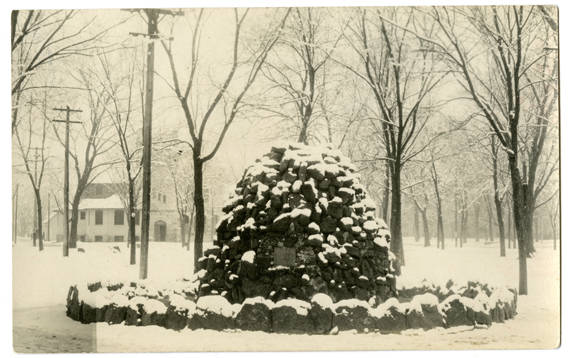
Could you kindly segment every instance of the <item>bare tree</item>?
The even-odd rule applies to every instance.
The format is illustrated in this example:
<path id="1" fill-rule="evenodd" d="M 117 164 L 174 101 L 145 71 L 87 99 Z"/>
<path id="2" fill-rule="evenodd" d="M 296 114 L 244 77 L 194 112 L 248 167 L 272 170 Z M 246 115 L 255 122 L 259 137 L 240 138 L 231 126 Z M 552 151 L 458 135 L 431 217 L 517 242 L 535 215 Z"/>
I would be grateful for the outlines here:
<path id="1" fill-rule="evenodd" d="M 499 147 L 496 141 L 495 136 L 491 136 L 490 149 L 492 168 L 492 176 L 494 200 L 497 221 L 499 233 L 500 253 L 501 258 L 506 256 L 505 239 L 505 232 L 503 212 L 503 203 L 505 190 L 501 191 L 499 184 L 499 174 L 500 170 L 499 165 Z"/>
<path id="2" fill-rule="evenodd" d="M 174 92 L 184 114 L 188 128 L 193 159 L 194 197 L 196 219 L 195 234 L 194 267 L 198 268 L 197 261 L 202 256 L 205 216 L 203 189 L 203 179 L 204 165 L 215 156 L 232 124 L 246 105 L 243 101 L 245 96 L 255 81 L 269 53 L 279 38 L 279 34 L 285 23 L 289 11 L 279 20 L 275 30 L 270 30 L 265 33 L 258 46 L 249 57 L 248 69 L 235 96 L 229 96 L 229 87 L 233 82 L 238 69 L 246 67 L 239 57 L 241 50 L 240 43 L 242 39 L 241 31 L 249 10 L 239 13 L 238 9 L 234 10 L 235 23 L 231 65 L 226 77 L 207 106 L 205 112 L 201 113 L 191 108 L 192 97 L 195 90 L 195 80 L 200 61 L 200 51 L 199 44 L 200 32 L 204 10 L 200 9 L 193 27 L 191 39 L 190 71 L 185 87 L 181 82 L 174 59 L 172 42 L 162 41 L 163 47 L 168 57 L 173 84 L 171 87 Z M 224 118 L 219 134 L 215 139 L 209 140 L 214 146 L 207 151 L 205 133 L 214 112 Z"/>
<path id="3" fill-rule="evenodd" d="M 136 264 L 136 220 L 139 195 L 141 187 L 136 183 L 142 168 L 141 161 L 141 150 L 136 141 L 140 129 L 136 122 L 135 111 L 136 106 L 135 97 L 135 81 L 140 78 L 135 75 L 138 71 L 135 50 L 120 52 L 134 59 L 129 63 L 124 76 L 116 76 L 111 69 L 118 64 L 109 62 L 108 56 L 100 55 L 99 60 L 103 75 L 97 77 L 108 100 L 106 111 L 112 121 L 115 131 L 123 165 L 121 172 L 126 179 L 125 186 L 121 192 L 127 215 L 129 234 L 128 242 L 130 247 L 130 265 Z"/>
<path id="4" fill-rule="evenodd" d="M 430 152 L 430 174 L 434 188 L 434 192 L 436 197 L 437 221 L 437 247 L 443 250 L 445 249 L 444 220 L 443 222 L 443 218 L 442 193 L 440 181 L 441 181 L 436 164 L 436 158 L 432 149 Z"/>
<path id="5" fill-rule="evenodd" d="M 457 80 L 480 111 L 507 154 L 513 201 L 513 210 L 519 250 L 519 294 L 528 294 L 526 258 L 528 254 L 530 238 L 530 193 L 526 171 L 527 164 L 521 157 L 521 123 L 526 111 L 523 107 L 523 100 L 531 82 L 527 78 L 527 74 L 546 58 L 548 43 L 537 37 L 542 36 L 545 21 L 541 16 L 537 16 L 537 7 L 514 6 L 492 7 L 473 7 L 466 9 L 435 7 L 428 13 L 442 32 L 438 38 L 422 38 L 428 43 L 431 52 L 438 54 L 444 58 L 456 75 Z M 459 32 L 464 30 L 457 23 L 464 20 L 472 25 L 469 37 L 473 32 L 482 41 L 469 41 L 467 45 Z M 492 71 L 480 70 L 473 58 L 481 52 L 486 53 Z M 500 77 L 500 85 L 498 89 L 491 86 L 488 77 L 495 74 Z M 494 108 L 488 104 L 492 101 L 497 104 Z"/>
<path id="6" fill-rule="evenodd" d="M 110 96 L 103 87 L 95 85 L 96 81 L 93 71 L 79 70 L 79 74 L 76 79 L 86 88 L 88 88 L 86 98 L 88 105 L 88 118 L 84 118 L 79 133 L 75 136 L 74 149 L 70 149 L 70 156 L 75 174 L 76 186 L 70 203 L 71 207 L 70 238 L 69 247 L 75 249 L 77 240 L 77 228 L 79 216 L 79 204 L 84 190 L 110 165 L 115 164 L 114 160 L 105 160 L 104 157 L 115 145 L 111 131 L 113 127 L 105 122 L 108 115 L 107 107 L 111 101 Z M 58 129 L 54 124 L 54 130 L 57 140 L 64 146 L 65 140 L 60 134 Z"/>
<path id="7" fill-rule="evenodd" d="M 412 33 L 425 33 L 431 36 L 434 27 L 426 25 L 413 9 L 393 9 L 384 10 L 360 10 L 356 27 L 349 26 L 352 36 L 345 36 L 351 47 L 358 54 L 359 64 L 351 65 L 341 62 L 370 87 L 380 115 L 377 119 L 379 125 L 389 167 L 391 191 L 391 214 L 390 227 L 392 235 L 391 249 L 397 257 L 397 272 L 400 265 L 404 265 L 401 219 L 402 210 L 401 195 L 401 175 L 404 165 L 423 150 L 429 143 L 419 144 L 415 141 L 424 128 L 432 108 L 429 96 L 446 74 L 438 69 L 438 62 L 431 53 L 420 51 L 423 41 Z M 414 30 L 408 31 L 408 26 Z"/>
<path id="8" fill-rule="evenodd" d="M 168 171 L 174 185 L 176 206 L 180 228 L 181 241 L 182 247 L 187 247 L 189 251 L 189 238 L 191 234 L 191 222 L 193 214 L 193 183 L 190 179 L 193 172 L 190 160 L 181 149 L 169 154 L 168 163 Z"/>
<path id="9" fill-rule="evenodd" d="M 13 10 L 11 16 L 11 42 L 12 64 L 12 82 L 11 86 L 12 104 L 11 126 L 13 135 L 18 122 L 18 114 L 19 106 L 23 93 L 34 89 L 63 88 L 53 84 L 35 83 L 34 79 L 39 72 L 50 65 L 68 57 L 88 54 L 92 50 L 101 46 L 97 41 L 107 32 L 109 28 L 93 33 L 89 33 L 94 26 L 95 17 L 71 30 L 73 21 L 79 15 L 77 10 Z"/>
<path id="10" fill-rule="evenodd" d="M 326 100 L 330 93 L 329 84 L 329 60 L 341 37 L 340 35 L 334 35 L 331 29 L 324 27 L 327 9 L 307 8 L 294 8 L 279 40 L 268 58 L 262 70 L 263 76 L 272 84 L 271 89 L 277 93 L 279 106 L 266 106 L 262 108 L 291 123 L 297 132 L 297 141 L 306 144 L 314 137 L 310 130 L 318 121 L 322 120 L 326 123 L 328 130 L 327 136 L 329 142 L 331 137 L 331 121 L 327 107 Z M 291 106 L 293 110 L 286 110 Z"/>
<path id="11" fill-rule="evenodd" d="M 46 150 L 46 142 L 48 130 L 47 123 L 47 94 L 44 93 L 43 101 L 36 103 L 32 101 L 26 106 L 28 114 L 25 128 L 21 126 L 14 127 L 14 135 L 16 139 L 16 144 L 22 160 L 26 175 L 29 179 L 33 190 L 35 202 L 35 224 L 36 230 L 33 234 L 34 240 L 34 246 L 37 237 L 39 250 L 43 251 L 43 216 L 41 194 L 41 189 L 46 169 L 46 165 L 48 158 Z M 40 113 L 41 123 L 34 119 L 38 110 Z M 39 143 L 39 146 L 34 146 L 34 143 Z M 34 108 L 36 113 L 34 114 Z"/>

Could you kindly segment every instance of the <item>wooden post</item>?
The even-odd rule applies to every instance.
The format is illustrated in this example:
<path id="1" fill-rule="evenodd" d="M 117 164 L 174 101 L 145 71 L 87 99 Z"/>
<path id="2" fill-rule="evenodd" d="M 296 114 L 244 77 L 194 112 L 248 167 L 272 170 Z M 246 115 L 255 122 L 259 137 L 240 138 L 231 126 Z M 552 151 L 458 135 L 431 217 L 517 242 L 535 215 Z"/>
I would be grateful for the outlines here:
<path id="1" fill-rule="evenodd" d="M 140 266 L 139 279 L 146 279 L 148 275 L 148 254 L 151 198 L 151 152 L 152 130 L 153 86 L 154 64 L 154 43 L 152 40 L 157 34 L 157 27 L 158 13 L 151 9 L 145 10 L 147 16 L 148 34 L 149 39 L 147 53 L 146 83 L 143 124 L 143 168 L 142 199 L 141 236 Z"/>
<path id="2" fill-rule="evenodd" d="M 149 39 L 146 57 L 146 83 L 144 104 L 143 125 L 143 154 L 142 159 L 143 163 L 142 180 L 142 207 L 140 249 L 140 262 L 139 279 L 145 279 L 148 275 L 148 253 L 151 194 L 151 156 L 152 134 L 153 83 L 154 71 L 154 39 L 159 39 L 158 28 L 159 15 L 169 15 L 174 16 L 183 14 L 181 11 L 177 11 L 158 9 L 126 9 L 126 11 L 133 12 L 144 12 L 147 19 L 147 33 L 129 33 L 134 36 L 143 36 Z"/>
<path id="3" fill-rule="evenodd" d="M 65 122 L 65 153 L 64 176 L 64 199 L 63 203 L 64 209 L 64 233 L 65 235 L 63 245 L 63 256 L 66 257 L 69 255 L 69 132 L 71 123 L 82 123 L 78 121 L 70 121 L 70 112 L 83 112 L 80 110 L 75 109 L 71 109 L 68 105 L 64 108 L 54 108 L 54 110 L 66 112 L 66 117 L 65 121 L 61 120 L 54 120 L 54 122 Z"/>

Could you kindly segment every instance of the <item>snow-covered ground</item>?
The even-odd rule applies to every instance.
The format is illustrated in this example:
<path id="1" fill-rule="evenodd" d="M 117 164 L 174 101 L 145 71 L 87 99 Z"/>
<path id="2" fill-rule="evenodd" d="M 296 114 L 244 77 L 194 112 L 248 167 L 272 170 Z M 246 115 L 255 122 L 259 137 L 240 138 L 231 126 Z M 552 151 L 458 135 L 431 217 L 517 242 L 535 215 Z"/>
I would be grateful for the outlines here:
<path id="1" fill-rule="evenodd" d="M 470 327 L 458 327 L 447 330 L 440 329 L 428 331 L 410 330 L 400 334 L 382 335 L 377 333 L 357 334 L 342 332 L 337 336 L 280 335 L 254 332 L 221 332 L 202 330 L 192 331 L 188 329 L 178 332 L 158 327 L 132 327 L 121 325 L 93 324 L 85 326 L 64 316 L 64 304 L 69 285 L 78 282 L 102 280 L 136 280 L 139 266 L 128 266 L 128 251 L 125 244 L 103 243 L 78 243 L 86 252 L 82 253 L 72 250 L 69 258 L 63 258 L 60 245 L 47 245 L 45 252 L 39 254 L 29 241 L 21 239 L 13 248 L 13 272 L 14 342 L 19 350 L 34 351 L 34 347 L 42 351 L 51 350 L 41 345 L 49 337 L 55 337 L 56 350 L 82 350 L 68 347 L 64 343 L 71 333 L 89 328 L 83 349 L 102 352 L 143 351 L 303 350 L 375 349 L 554 348 L 560 343 L 560 251 L 552 250 L 551 242 L 537 242 L 537 255 L 529 261 L 529 295 L 519 297 L 518 313 L 514 320 L 495 324 L 488 329 L 474 329 Z M 455 248 L 449 239 L 445 252 L 432 247 L 426 249 L 409 237 L 405 242 L 406 265 L 398 282 L 399 287 L 417 285 L 424 278 L 443 285 L 449 279 L 459 282 L 478 280 L 492 284 L 516 287 L 518 280 L 518 262 L 515 250 L 510 250 L 505 258 L 499 257 L 497 242 L 487 244 L 470 239 L 464 248 Z M 149 251 L 149 270 L 150 280 L 160 284 L 191 275 L 193 256 L 178 243 L 153 243 Z M 29 333 L 34 331 L 38 339 L 34 342 Z M 113 252 L 113 246 L 120 246 L 120 252 Z M 19 335 L 26 337 L 26 343 L 18 344 L 24 340 Z"/>

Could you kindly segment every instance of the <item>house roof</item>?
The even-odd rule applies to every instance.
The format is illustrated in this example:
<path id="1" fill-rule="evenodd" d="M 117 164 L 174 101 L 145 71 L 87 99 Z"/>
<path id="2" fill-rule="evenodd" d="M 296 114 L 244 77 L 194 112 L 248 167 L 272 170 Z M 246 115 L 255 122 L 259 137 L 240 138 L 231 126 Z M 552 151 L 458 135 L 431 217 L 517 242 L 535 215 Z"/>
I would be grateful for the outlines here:
<path id="1" fill-rule="evenodd" d="M 114 194 L 106 198 L 87 198 L 80 201 L 79 208 L 80 210 L 91 209 L 120 209 L 124 208 L 123 202 L 117 194 Z"/>

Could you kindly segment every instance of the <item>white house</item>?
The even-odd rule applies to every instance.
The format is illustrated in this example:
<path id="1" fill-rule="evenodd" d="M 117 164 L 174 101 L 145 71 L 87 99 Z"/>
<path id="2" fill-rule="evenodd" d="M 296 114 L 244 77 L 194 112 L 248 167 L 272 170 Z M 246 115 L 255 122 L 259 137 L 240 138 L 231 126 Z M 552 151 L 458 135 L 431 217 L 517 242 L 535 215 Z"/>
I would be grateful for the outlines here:
<path id="1" fill-rule="evenodd" d="M 79 204 L 79 217 L 77 231 L 77 237 L 79 241 L 94 242 L 123 242 L 128 240 L 128 219 L 124 205 L 118 193 L 118 185 L 111 183 L 94 183 L 87 187 Z M 171 193 L 155 192 L 152 196 L 150 215 L 150 241 L 180 241 L 179 219 L 175 206 L 175 199 Z M 50 237 L 63 242 L 64 235 L 63 212 L 56 211 L 50 217 L 51 222 L 49 226 Z M 139 241 L 140 231 L 140 216 L 138 211 L 135 221 L 136 225 L 136 237 Z"/>

